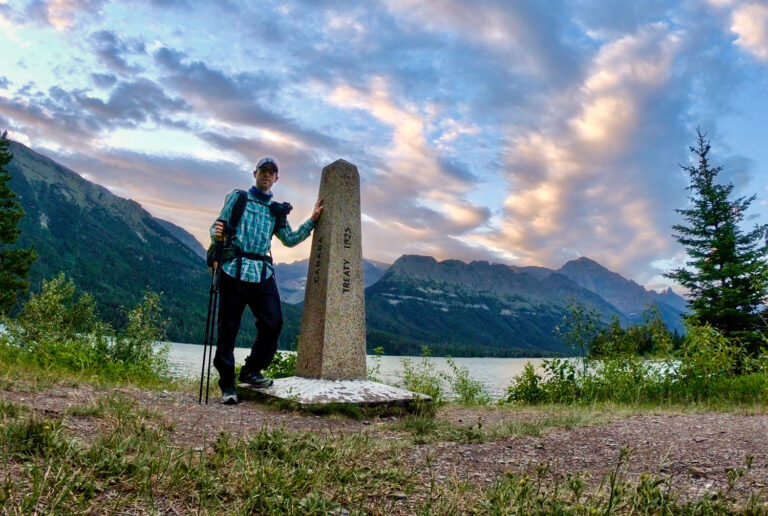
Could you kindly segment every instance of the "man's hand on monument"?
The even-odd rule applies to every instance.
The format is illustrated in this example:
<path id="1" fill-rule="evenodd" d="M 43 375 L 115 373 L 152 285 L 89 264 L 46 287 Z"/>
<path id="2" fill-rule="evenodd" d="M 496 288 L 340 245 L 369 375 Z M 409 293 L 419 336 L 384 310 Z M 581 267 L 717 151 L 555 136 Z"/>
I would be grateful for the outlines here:
<path id="1" fill-rule="evenodd" d="M 313 212 L 310 218 L 311 218 L 312 221 L 317 222 L 317 221 L 321 215 L 323 210 L 323 202 L 324 202 L 322 198 L 318 198 L 315 204 Z"/>

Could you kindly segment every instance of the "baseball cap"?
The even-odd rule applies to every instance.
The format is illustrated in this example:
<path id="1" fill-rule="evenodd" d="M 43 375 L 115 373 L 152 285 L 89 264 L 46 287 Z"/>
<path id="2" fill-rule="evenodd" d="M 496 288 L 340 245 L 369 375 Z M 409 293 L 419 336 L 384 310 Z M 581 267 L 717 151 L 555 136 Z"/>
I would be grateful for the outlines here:
<path id="1" fill-rule="evenodd" d="M 257 164 L 256 167 L 257 170 L 264 166 L 265 165 L 269 164 L 273 165 L 276 170 L 279 170 L 278 164 L 276 160 L 273 158 L 268 156 L 260 159 Z"/>

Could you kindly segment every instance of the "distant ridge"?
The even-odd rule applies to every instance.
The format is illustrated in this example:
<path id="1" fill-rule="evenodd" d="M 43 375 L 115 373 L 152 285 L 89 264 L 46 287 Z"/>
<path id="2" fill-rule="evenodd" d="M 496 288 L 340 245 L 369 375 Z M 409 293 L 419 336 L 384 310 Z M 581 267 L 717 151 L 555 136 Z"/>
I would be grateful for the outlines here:
<path id="1" fill-rule="evenodd" d="M 283 301 L 290 304 L 296 304 L 303 303 L 306 284 L 306 278 L 309 260 L 306 259 L 289 263 L 277 263 L 275 266 L 275 274 L 277 285 Z M 363 258 L 363 273 L 364 285 L 367 287 L 379 280 L 390 266 L 389 264 L 368 260 Z"/>
<path id="2" fill-rule="evenodd" d="M 558 272 L 562 273 L 581 286 L 594 292 L 602 297 L 626 315 L 631 322 L 636 323 L 641 321 L 643 312 L 649 305 L 655 305 L 659 310 L 665 323 L 671 328 L 680 332 L 685 330 L 680 316 L 685 307 L 685 300 L 669 289 L 662 294 L 647 290 L 633 281 L 607 269 L 593 260 L 582 257 L 568 262 L 561 267 Z"/>
<path id="3" fill-rule="evenodd" d="M 195 254 L 204 259 L 206 259 L 207 251 L 194 236 L 182 228 L 166 220 L 154 218 L 156 221 L 173 236 L 195 253 Z"/>

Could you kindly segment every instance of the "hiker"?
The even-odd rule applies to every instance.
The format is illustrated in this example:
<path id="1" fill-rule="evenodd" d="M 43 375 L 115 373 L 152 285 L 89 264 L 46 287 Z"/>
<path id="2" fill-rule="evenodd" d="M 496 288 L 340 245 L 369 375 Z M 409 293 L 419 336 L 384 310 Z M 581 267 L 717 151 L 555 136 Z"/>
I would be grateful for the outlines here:
<path id="1" fill-rule="evenodd" d="M 271 239 L 274 234 L 286 247 L 296 246 L 309 236 L 323 210 L 323 199 L 317 200 L 310 218 L 293 231 L 287 220 L 291 207 L 289 203 L 278 203 L 272 200 L 272 187 L 279 179 L 277 161 L 269 156 L 259 160 L 253 174 L 255 184 L 246 192 L 236 189 L 227 196 L 219 217 L 211 227 L 211 237 L 222 243 L 229 238 L 232 245 L 228 254 L 226 246 L 222 253 L 221 266 L 218 331 L 214 364 L 219 373 L 219 385 L 222 391 L 222 403 L 230 405 L 238 403 L 235 380 L 233 351 L 243 312 L 247 304 L 256 318 L 257 337 L 240 373 L 240 381 L 257 388 L 268 388 L 274 381 L 263 376 L 262 371 L 269 366 L 277 350 L 277 345 L 283 322 L 279 295 L 275 280 L 271 254 Z"/>

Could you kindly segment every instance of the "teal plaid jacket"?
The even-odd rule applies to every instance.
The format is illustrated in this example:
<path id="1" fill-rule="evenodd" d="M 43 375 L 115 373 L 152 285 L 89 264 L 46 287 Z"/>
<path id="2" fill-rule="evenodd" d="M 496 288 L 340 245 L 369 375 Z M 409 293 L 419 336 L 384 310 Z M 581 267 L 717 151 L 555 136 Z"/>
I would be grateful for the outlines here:
<path id="1" fill-rule="evenodd" d="M 245 252 L 266 255 L 271 252 L 271 240 L 275 223 L 275 219 L 268 207 L 272 201 L 263 202 L 257 199 L 248 191 L 248 200 L 245 210 L 237 228 L 234 241 L 235 245 Z M 240 280 L 256 283 L 273 276 L 273 266 L 265 261 L 242 258 L 242 264 Z M 309 218 L 294 232 L 289 223 L 275 235 L 287 247 L 295 246 L 308 238 L 316 224 Z M 237 198 L 237 190 L 233 190 L 227 196 L 219 218 L 229 220 L 234 205 Z M 233 277 L 237 277 L 237 260 L 232 260 L 222 264 L 222 270 L 227 274 Z M 213 242 L 215 228 L 215 222 L 210 229 L 210 234 Z"/>

